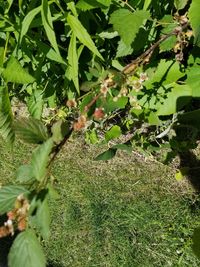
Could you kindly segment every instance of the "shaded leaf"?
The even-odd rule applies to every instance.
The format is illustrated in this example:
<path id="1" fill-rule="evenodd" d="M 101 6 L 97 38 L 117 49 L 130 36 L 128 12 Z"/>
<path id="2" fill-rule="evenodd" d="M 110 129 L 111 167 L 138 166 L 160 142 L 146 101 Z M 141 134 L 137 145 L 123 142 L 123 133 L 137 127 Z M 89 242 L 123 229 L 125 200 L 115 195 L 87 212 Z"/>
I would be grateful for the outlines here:
<path id="1" fill-rule="evenodd" d="M 13 209 L 16 198 L 21 194 L 27 194 L 28 192 L 29 191 L 24 188 L 25 187 L 13 185 L 8 185 L 10 186 L 4 186 L 0 188 L 0 214 L 3 214 Z"/>
<path id="2" fill-rule="evenodd" d="M 47 128 L 44 125 L 41 121 L 34 118 L 32 117 L 28 117 L 30 118 L 21 118 L 15 121 L 14 128 L 16 133 L 20 138 L 26 142 L 36 144 L 41 143 L 47 140 L 48 138 Z"/>
<path id="3" fill-rule="evenodd" d="M 44 143 L 35 149 L 32 155 L 32 159 L 31 163 L 33 170 L 33 174 L 35 178 L 39 181 L 41 181 L 44 177 L 46 173 L 46 169 L 49 161 L 49 156 L 51 152 L 53 145 L 53 140 L 50 138 Z"/>
<path id="4" fill-rule="evenodd" d="M 11 267 L 45 267 L 46 265 L 46 260 L 40 244 L 35 234 L 32 230 L 26 230 L 18 235 L 14 241 L 9 253 L 8 258 L 8 265 Z"/>
<path id="5" fill-rule="evenodd" d="M 17 169 L 16 174 L 16 180 L 22 183 L 24 182 L 28 182 L 34 178 L 33 169 L 31 165 L 27 164 L 26 165 L 22 165 Z"/>
<path id="6" fill-rule="evenodd" d="M 116 155 L 117 149 L 113 149 L 111 148 L 106 151 L 98 155 L 94 160 L 98 161 L 101 160 L 109 160 L 111 159 Z"/>
<path id="7" fill-rule="evenodd" d="M 5 140 L 10 144 L 12 145 L 14 141 L 15 136 L 14 131 L 12 125 L 13 121 L 13 117 L 12 113 L 11 106 L 9 98 L 8 91 L 7 87 L 0 87 L 0 133 L 4 139 Z"/>

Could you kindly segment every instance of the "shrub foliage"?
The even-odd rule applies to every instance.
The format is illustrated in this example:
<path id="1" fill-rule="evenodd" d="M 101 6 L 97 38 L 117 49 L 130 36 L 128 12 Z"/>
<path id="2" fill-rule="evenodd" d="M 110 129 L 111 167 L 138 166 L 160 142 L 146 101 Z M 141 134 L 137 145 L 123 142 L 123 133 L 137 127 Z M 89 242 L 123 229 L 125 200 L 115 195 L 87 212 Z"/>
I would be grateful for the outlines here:
<path id="1" fill-rule="evenodd" d="M 12 185 L 3 186 L 0 190 L 0 214 L 7 214 L 8 219 L 0 229 L 0 237 L 18 234 L 12 245 L 9 256 L 9 266 L 45 266 L 45 259 L 37 237 L 48 238 L 50 226 L 48 199 L 56 195 L 50 171 L 51 165 L 62 147 L 71 135 L 84 134 L 86 142 L 94 144 L 109 144 L 108 150 L 97 156 L 96 160 L 107 160 L 115 156 L 118 149 L 129 151 L 133 148 L 149 154 L 154 154 L 162 149 L 167 149 L 165 162 L 169 161 L 172 156 L 195 147 L 199 136 L 200 124 L 200 108 L 199 104 L 200 90 L 199 76 L 200 72 L 200 19 L 199 15 L 200 5 L 199 0 L 132 0 L 128 1 L 116 0 L 81 0 L 77 1 L 59 0 L 39 0 L 18 1 L 9 0 L 0 2 L 0 134 L 12 148 L 15 138 L 19 138 L 25 141 L 36 145 L 29 164 L 19 166 Z M 21 117 L 13 112 L 16 101 L 23 102 L 29 113 L 29 117 Z"/>

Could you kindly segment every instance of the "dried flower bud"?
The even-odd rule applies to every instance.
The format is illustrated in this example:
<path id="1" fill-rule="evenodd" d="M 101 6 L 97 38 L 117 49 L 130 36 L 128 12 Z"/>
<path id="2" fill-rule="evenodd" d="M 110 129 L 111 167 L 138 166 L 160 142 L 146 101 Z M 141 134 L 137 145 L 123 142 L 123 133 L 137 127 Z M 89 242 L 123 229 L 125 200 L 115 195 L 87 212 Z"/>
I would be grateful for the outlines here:
<path id="1" fill-rule="evenodd" d="M 66 103 L 67 107 L 72 108 L 77 107 L 77 101 L 76 103 L 75 99 L 69 99 L 69 101 L 68 99 Z"/>
<path id="2" fill-rule="evenodd" d="M 104 110 L 103 108 L 96 108 L 94 114 L 93 115 L 94 119 L 98 120 L 103 119 L 105 115 Z"/>
<path id="3" fill-rule="evenodd" d="M 86 116 L 82 115 L 78 118 L 78 121 L 73 124 L 73 128 L 75 131 L 79 131 L 86 126 L 87 119 Z"/>
<path id="4" fill-rule="evenodd" d="M 125 87 L 124 87 L 120 90 L 120 94 L 124 96 L 126 96 L 128 93 L 128 89 Z"/>

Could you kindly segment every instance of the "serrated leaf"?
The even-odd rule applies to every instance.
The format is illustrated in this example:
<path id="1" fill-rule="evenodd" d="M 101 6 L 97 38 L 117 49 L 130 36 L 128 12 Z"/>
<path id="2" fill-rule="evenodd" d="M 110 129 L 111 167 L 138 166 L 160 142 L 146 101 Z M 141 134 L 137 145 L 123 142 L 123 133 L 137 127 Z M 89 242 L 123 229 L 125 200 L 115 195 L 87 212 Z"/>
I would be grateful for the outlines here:
<path id="1" fill-rule="evenodd" d="M 27 103 L 28 109 L 32 117 L 37 118 L 35 119 L 40 119 L 42 114 L 44 102 L 43 97 L 43 91 L 41 90 L 34 90 L 30 97 L 27 99 Z"/>
<path id="2" fill-rule="evenodd" d="M 195 97 L 200 97 L 200 78 L 199 80 L 200 74 L 200 69 L 198 65 L 197 66 L 193 66 L 192 68 L 188 70 L 187 75 L 187 77 L 186 84 L 190 86 L 192 90 L 192 96 Z"/>
<path id="3" fill-rule="evenodd" d="M 58 121 L 54 124 L 53 125 L 51 128 L 52 136 L 53 141 L 58 144 L 59 143 L 60 143 L 69 131 L 69 125 L 66 121 L 60 120 Z"/>
<path id="4" fill-rule="evenodd" d="M 76 5 L 77 8 L 83 11 L 85 11 L 100 7 L 101 8 L 105 7 L 103 6 L 101 6 L 103 5 L 99 2 L 95 0 L 79 0 L 77 4 Z"/>
<path id="5" fill-rule="evenodd" d="M 183 9 L 187 4 L 188 2 L 188 0 L 174 0 L 174 4 L 177 10 Z"/>
<path id="6" fill-rule="evenodd" d="M 132 49 L 131 45 L 126 45 L 122 39 L 118 42 L 118 44 L 116 58 L 121 57 L 123 57 L 129 55 L 133 53 L 133 47 Z"/>
<path id="7" fill-rule="evenodd" d="M 50 234 L 50 212 L 48 202 L 48 192 L 47 190 L 43 190 L 33 199 L 31 203 L 30 210 L 32 210 L 34 211 L 34 215 L 32 215 L 31 220 L 34 225 L 35 226 L 36 226 L 39 231 L 44 239 L 48 239 Z"/>
<path id="8" fill-rule="evenodd" d="M 198 0 L 192 0 L 189 10 L 188 14 L 189 20 L 191 24 L 193 31 L 195 39 L 195 43 L 199 46 L 200 46 L 200 18 L 199 14 L 200 6 L 200 1 Z"/>
<path id="9" fill-rule="evenodd" d="M 78 19 L 74 16 L 70 14 L 68 14 L 67 19 L 67 21 L 74 34 L 79 40 L 82 43 L 90 50 L 96 55 L 103 60 L 103 58 L 99 52 L 95 44 L 86 30 Z"/>
<path id="10" fill-rule="evenodd" d="M 53 140 L 50 138 L 44 143 L 35 149 L 32 155 L 31 165 L 32 165 L 33 170 L 33 174 L 35 178 L 39 181 L 41 181 L 44 177 L 46 174 L 46 170 L 49 160 L 49 156 L 51 152 L 53 145 Z"/>
<path id="11" fill-rule="evenodd" d="M 42 22 L 47 36 L 49 41 L 57 54 L 60 58 L 61 58 L 58 46 L 57 44 L 55 32 L 53 26 L 52 18 L 50 9 L 49 5 L 48 0 L 42 0 L 42 7 L 41 12 Z"/>
<path id="12" fill-rule="evenodd" d="M 111 148 L 106 151 L 97 156 L 94 160 L 96 161 L 103 160 L 109 160 L 111 159 L 116 155 L 117 149 L 113 149 Z"/>
<path id="13" fill-rule="evenodd" d="M 41 6 L 40 6 L 38 7 L 37 7 L 31 10 L 24 18 L 21 25 L 20 39 L 20 43 L 22 39 L 26 33 L 27 33 L 31 23 L 35 17 L 41 10 Z"/>
<path id="14" fill-rule="evenodd" d="M 9 60 L 5 69 L 3 70 L 2 74 L 4 78 L 7 82 L 20 83 L 20 84 L 33 83 L 35 80 L 35 78 L 30 75 L 21 65 L 17 59 L 13 56 L 11 56 Z"/>
<path id="15" fill-rule="evenodd" d="M 160 49 L 161 53 L 163 51 L 169 51 L 173 49 L 177 41 L 177 40 L 176 36 L 173 35 L 171 36 L 165 40 L 165 41 L 160 44 Z"/>
<path id="16" fill-rule="evenodd" d="M 20 138 L 26 142 L 36 144 L 42 143 L 48 139 L 48 136 L 47 129 L 41 121 L 36 119 L 32 117 L 28 117 L 30 118 L 21 118 L 15 121 L 14 128 L 16 133 Z"/>
<path id="17" fill-rule="evenodd" d="M 118 9 L 112 13 L 110 19 L 110 23 L 113 24 L 114 30 L 116 30 L 127 46 L 131 44 L 134 40 L 140 28 L 143 24 L 145 20 L 147 20 L 150 16 L 148 11 L 140 10 L 133 13 L 126 9 Z"/>
<path id="18" fill-rule="evenodd" d="M 18 235 L 14 241 L 10 250 L 8 257 L 8 263 L 9 267 L 45 267 L 46 265 L 46 260 L 40 244 L 35 234 L 32 230 L 26 230 Z"/>
<path id="19" fill-rule="evenodd" d="M 10 186 L 4 186 L 0 188 L 0 214 L 3 214 L 13 209 L 16 198 L 21 194 L 27 194 L 28 192 L 29 191 L 24 188 L 25 187 L 13 185 L 8 185 Z"/>
<path id="20" fill-rule="evenodd" d="M 113 126 L 112 126 L 110 130 L 106 132 L 105 137 L 105 138 L 107 142 L 113 139 L 117 138 L 122 135 L 121 128 L 117 125 Z"/>
<path id="21" fill-rule="evenodd" d="M 33 169 L 31 165 L 27 164 L 26 165 L 22 165 L 17 169 L 16 174 L 16 180 L 22 183 L 24 182 L 28 182 L 32 180 L 34 178 Z"/>
<path id="22" fill-rule="evenodd" d="M 4 139 L 5 140 L 10 144 L 12 145 L 14 141 L 15 135 L 12 125 L 13 121 L 13 117 L 12 113 L 11 106 L 9 98 L 8 91 L 7 87 L 0 87 L 0 133 Z"/>
<path id="23" fill-rule="evenodd" d="M 67 74 L 69 78 L 69 80 L 73 80 L 73 82 L 78 93 L 80 93 L 79 87 L 78 70 L 79 70 L 78 63 L 78 59 L 76 43 L 76 37 L 74 33 L 72 33 L 70 40 L 70 42 L 68 50 L 68 60 L 69 66 L 67 72 Z"/>

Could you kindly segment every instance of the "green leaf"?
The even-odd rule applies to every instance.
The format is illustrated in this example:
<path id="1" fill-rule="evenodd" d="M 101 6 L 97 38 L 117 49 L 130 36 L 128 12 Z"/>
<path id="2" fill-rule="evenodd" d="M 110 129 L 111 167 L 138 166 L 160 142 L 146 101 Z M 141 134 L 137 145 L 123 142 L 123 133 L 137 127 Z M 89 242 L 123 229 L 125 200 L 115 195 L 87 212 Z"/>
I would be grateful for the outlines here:
<path id="1" fill-rule="evenodd" d="M 109 160 L 111 159 L 116 155 L 117 149 L 113 149 L 111 148 L 106 151 L 97 156 L 94 160 L 98 161 L 101 160 Z"/>
<path id="2" fill-rule="evenodd" d="M 16 200 L 17 197 L 22 194 L 27 194 L 28 192 L 29 191 L 24 188 L 25 187 L 13 185 L 8 185 L 10 186 L 4 186 L 0 188 L 0 214 L 3 214 L 13 209 L 14 208 L 14 204 Z"/>
<path id="3" fill-rule="evenodd" d="M 52 137 L 53 141 L 58 144 L 59 143 L 62 141 L 69 131 L 70 130 L 69 125 L 66 121 L 60 120 L 53 124 L 52 128 L 51 126 Z"/>
<path id="4" fill-rule="evenodd" d="M 177 112 L 179 110 L 186 104 L 191 100 L 191 96 L 192 94 L 191 89 L 189 86 L 185 85 L 174 84 L 171 89 L 169 93 L 167 93 L 166 98 L 161 101 L 163 102 L 159 102 L 157 106 L 157 115 L 163 115 L 161 116 L 170 115 Z"/>
<path id="5" fill-rule="evenodd" d="M 96 1 L 103 5 L 107 7 L 109 7 L 111 4 L 111 0 L 98 0 Z"/>
<path id="6" fill-rule="evenodd" d="M 198 129 L 200 130 L 200 109 L 199 109 L 192 111 L 183 113 L 178 115 L 178 119 L 179 123 L 193 126 Z"/>
<path id="7" fill-rule="evenodd" d="M 67 72 L 68 77 L 69 75 L 69 80 L 73 80 L 75 87 L 78 93 L 80 93 L 79 86 L 78 72 L 79 72 L 78 62 L 78 58 L 76 44 L 76 37 L 73 32 L 72 34 L 68 50 L 68 60 L 69 66 Z"/>
<path id="8" fill-rule="evenodd" d="M 9 60 L 5 69 L 4 69 L 2 74 L 4 78 L 7 82 L 19 83 L 24 84 L 29 83 L 33 83 L 35 80 L 21 65 L 17 59 L 13 56 L 11 56 Z"/>
<path id="9" fill-rule="evenodd" d="M 26 142 L 36 144 L 41 143 L 47 140 L 48 138 L 47 128 L 44 125 L 41 121 L 36 119 L 32 117 L 28 117 L 30 118 L 21 118 L 16 121 L 14 125 L 14 128 L 16 133 L 20 138 Z"/>
<path id="10" fill-rule="evenodd" d="M 18 235 L 14 241 L 9 253 L 8 258 L 8 263 L 9 267 L 45 267 L 46 265 L 46 260 L 40 244 L 35 234 L 32 230 L 26 230 Z"/>
<path id="11" fill-rule="evenodd" d="M 86 30 L 82 25 L 80 21 L 74 16 L 70 14 L 68 14 L 67 19 L 67 21 L 74 34 L 79 40 L 82 43 L 90 50 L 96 55 L 103 60 L 103 58 L 99 52 L 90 36 Z"/>
<path id="12" fill-rule="evenodd" d="M 105 137 L 105 138 L 107 142 L 113 139 L 117 138 L 122 135 L 121 128 L 118 126 L 116 125 L 112 127 L 111 128 L 110 130 L 106 132 Z"/>
<path id="13" fill-rule="evenodd" d="M 152 1 L 153 0 L 145 0 L 143 8 L 143 10 L 147 10 L 149 7 Z"/>
<path id="14" fill-rule="evenodd" d="M 186 83 L 192 90 L 192 96 L 195 97 L 200 97 L 200 78 L 199 80 L 200 74 L 200 69 L 198 65 L 197 66 L 193 66 L 192 68 L 188 70 L 187 74 L 187 78 Z"/>
<path id="15" fill-rule="evenodd" d="M 44 102 L 43 97 L 43 91 L 41 90 L 34 90 L 30 97 L 27 99 L 27 103 L 28 109 L 32 117 L 37 118 L 35 119 L 40 119 L 42 114 Z"/>
<path id="16" fill-rule="evenodd" d="M 137 33 L 138 33 L 140 28 L 143 24 L 145 20 L 149 19 L 150 16 L 148 11 L 140 10 L 133 13 L 126 9 L 118 9 L 112 13 L 110 19 L 110 23 L 113 24 L 114 30 L 116 30 L 119 34 L 122 39 L 123 39 L 124 43 L 128 46 L 133 42 L 135 38 Z"/>
<path id="17" fill-rule="evenodd" d="M 31 218 L 32 222 L 37 228 L 41 234 L 43 238 L 44 239 L 48 239 L 50 234 L 50 212 L 48 202 L 48 195 L 46 190 L 43 190 L 33 199 L 31 203 L 30 210 L 33 210 L 34 212 L 34 216 L 33 214 Z M 36 214 L 35 212 L 36 209 Z"/>
<path id="18" fill-rule="evenodd" d="M 76 5 L 77 8 L 83 11 L 92 10 L 90 9 L 99 8 L 97 7 L 102 8 L 106 7 L 99 2 L 101 1 L 93 0 L 79 0 L 77 4 Z"/>
<path id="19" fill-rule="evenodd" d="M 49 160 L 49 156 L 51 152 L 53 145 L 53 141 L 51 138 L 46 141 L 46 142 L 35 149 L 32 155 L 32 159 L 31 163 L 33 170 L 33 176 L 39 181 L 41 181 L 44 177 L 46 174 L 46 170 Z"/>
<path id="20" fill-rule="evenodd" d="M 198 0 L 192 0 L 189 10 L 188 14 L 189 20 L 191 24 L 193 31 L 195 39 L 195 43 L 199 46 L 200 46 L 200 18 L 199 14 L 200 6 L 200 1 Z"/>
<path id="21" fill-rule="evenodd" d="M 177 10 L 183 9 L 187 4 L 188 2 L 188 0 L 174 0 L 174 4 Z"/>
<path id="22" fill-rule="evenodd" d="M 0 87 L 0 133 L 4 139 L 5 140 L 10 144 L 12 145 L 14 141 L 15 136 L 14 131 L 12 125 L 13 121 L 13 117 L 12 113 L 11 106 L 9 98 L 8 91 L 7 87 Z"/>
<path id="23" fill-rule="evenodd" d="M 41 12 L 42 22 L 46 33 L 49 41 L 57 54 L 60 58 L 61 58 L 58 46 L 57 44 L 55 32 L 53 28 L 53 25 L 51 13 L 49 5 L 48 0 L 42 0 L 42 7 Z"/>
<path id="24" fill-rule="evenodd" d="M 118 44 L 116 58 L 121 57 L 123 57 L 129 55 L 133 53 L 133 47 L 132 49 L 131 45 L 126 45 L 122 39 L 121 39 Z"/>
<path id="25" fill-rule="evenodd" d="M 17 181 L 22 182 L 20 183 L 27 182 L 31 181 L 34 177 L 33 173 L 33 169 L 31 165 L 27 164 L 26 165 L 22 165 L 17 169 L 16 173 L 16 177 Z"/>
<path id="26" fill-rule="evenodd" d="M 24 18 L 21 25 L 20 40 L 21 43 L 22 39 L 26 33 L 27 33 L 31 23 L 35 17 L 41 10 L 41 6 L 40 6 L 38 7 L 37 7 L 31 10 Z"/>

